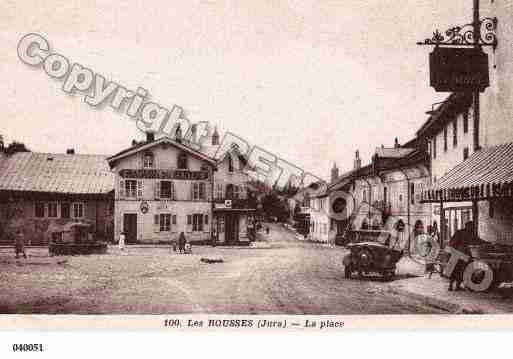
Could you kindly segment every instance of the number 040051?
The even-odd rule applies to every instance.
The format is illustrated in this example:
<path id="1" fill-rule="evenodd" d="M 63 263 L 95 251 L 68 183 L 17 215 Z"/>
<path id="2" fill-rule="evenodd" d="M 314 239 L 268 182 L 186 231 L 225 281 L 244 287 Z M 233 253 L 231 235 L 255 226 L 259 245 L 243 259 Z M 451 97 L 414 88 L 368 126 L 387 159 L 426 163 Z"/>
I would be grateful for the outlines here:
<path id="1" fill-rule="evenodd" d="M 43 350 L 43 345 L 41 344 L 13 344 L 12 348 L 14 352 L 42 352 Z"/>

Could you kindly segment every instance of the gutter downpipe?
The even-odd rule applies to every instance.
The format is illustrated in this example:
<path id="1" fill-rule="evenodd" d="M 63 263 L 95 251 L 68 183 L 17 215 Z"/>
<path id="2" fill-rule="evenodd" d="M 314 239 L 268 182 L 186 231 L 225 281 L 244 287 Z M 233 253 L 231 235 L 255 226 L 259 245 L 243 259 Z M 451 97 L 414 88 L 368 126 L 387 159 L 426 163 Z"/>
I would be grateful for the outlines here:
<path id="1" fill-rule="evenodd" d="M 366 182 L 368 186 L 369 192 L 369 197 L 368 212 L 369 222 L 371 219 L 371 212 L 372 194 L 372 188 L 370 183 L 366 178 L 362 178 L 362 180 Z"/>
<path id="2" fill-rule="evenodd" d="M 407 181 L 407 213 L 408 233 L 408 249 L 410 249 L 411 241 L 411 232 L 410 227 L 411 229 L 410 220 L 410 214 L 411 196 L 410 183 L 410 179 L 406 173 L 403 169 L 399 168 L 398 170 L 403 174 Z"/>

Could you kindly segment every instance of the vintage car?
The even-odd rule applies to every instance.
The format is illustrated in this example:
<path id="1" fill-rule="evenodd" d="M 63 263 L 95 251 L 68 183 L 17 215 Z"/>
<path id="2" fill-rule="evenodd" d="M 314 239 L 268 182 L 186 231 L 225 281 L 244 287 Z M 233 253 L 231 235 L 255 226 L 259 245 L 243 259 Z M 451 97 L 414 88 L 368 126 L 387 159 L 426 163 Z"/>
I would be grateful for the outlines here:
<path id="1" fill-rule="evenodd" d="M 97 241 L 91 230 L 91 225 L 83 222 L 70 222 L 52 229 L 51 238 L 49 244 L 49 251 L 50 255 L 65 255 L 88 254 L 102 254 L 107 252 L 107 243 L 101 241 Z"/>
<path id="2" fill-rule="evenodd" d="M 348 244 L 347 247 L 351 252 L 343 258 L 344 270 L 344 277 L 350 279 L 353 273 L 357 273 L 361 278 L 365 274 L 375 273 L 381 275 L 386 280 L 390 280 L 395 276 L 396 264 L 402 256 L 403 252 L 399 250 L 391 248 L 384 244 L 377 242 L 360 242 Z"/>

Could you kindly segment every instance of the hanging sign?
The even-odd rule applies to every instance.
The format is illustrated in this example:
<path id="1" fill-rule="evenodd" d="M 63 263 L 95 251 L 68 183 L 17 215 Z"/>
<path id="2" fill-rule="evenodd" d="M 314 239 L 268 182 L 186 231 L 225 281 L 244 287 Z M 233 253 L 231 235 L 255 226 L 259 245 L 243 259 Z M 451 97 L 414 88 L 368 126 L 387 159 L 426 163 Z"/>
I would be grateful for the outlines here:
<path id="1" fill-rule="evenodd" d="M 430 84 L 438 92 L 484 91 L 489 85 L 489 72 L 488 55 L 481 50 L 483 49 L 469 48 L 441 47 L 435 47 L 434 51 L 430 53 Z"/>

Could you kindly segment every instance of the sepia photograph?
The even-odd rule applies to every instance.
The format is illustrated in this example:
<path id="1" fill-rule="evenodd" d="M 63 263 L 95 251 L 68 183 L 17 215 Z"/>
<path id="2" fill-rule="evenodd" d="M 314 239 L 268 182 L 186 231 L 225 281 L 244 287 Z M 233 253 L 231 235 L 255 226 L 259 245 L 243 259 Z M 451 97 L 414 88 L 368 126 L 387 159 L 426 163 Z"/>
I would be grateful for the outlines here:
<path id="1" fill-rule="evenodd" d="M 0 328 L 121 327 L 126 324 L 164 329 L 311 330 L 339 331 L 352 327 L 472 327 L 474 318 L 495 318 L 485 324 L 491 328 L 513 327 L 513 209 L 513 0 L 433 0 L 213 1 L 3 1 L 0 5 L 0 92 L 4 109 L 0 125 Z M 43 346 L 19 343 L 11 351 L 43 351 Z"/>

